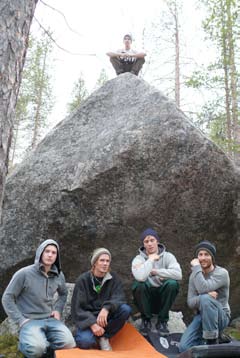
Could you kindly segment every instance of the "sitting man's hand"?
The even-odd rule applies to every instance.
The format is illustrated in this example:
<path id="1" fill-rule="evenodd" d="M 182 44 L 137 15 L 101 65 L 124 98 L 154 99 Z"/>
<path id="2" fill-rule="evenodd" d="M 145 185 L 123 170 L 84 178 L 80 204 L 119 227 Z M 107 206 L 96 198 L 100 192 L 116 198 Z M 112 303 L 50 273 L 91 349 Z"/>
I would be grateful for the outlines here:
<path id="1" fill-rule="evenodd" d="M 106 327 L 107 323 L 107 320 L 109 312 L 106 308 L 102 308 L 97 317 L 97 324 L 102 327 Z"/>
<path id="2" fill-rule="evenodd" d="M 104 328 L 103 328 L 96 323 L 92 325 L 91 324 L 90 328 L 92 332 L 95 336 L 102 336 L 105 332 Z"/>
<path id="3" fill-rule="evenodd" d="M 150 273 L 151 277 L 152 276 L 158 275 L 160 280 L 162 280 L 163 282 L 164 278 L 162 277 L 160 277 L 158 271 L 160 270 L 156 269 L 153 268 Z"/>
<path id="4" fill-rule="evenodd" d="M 198 258 L 195 258 L 191 260 L 191 264 L 192 268 L 194 266 L 200 265 L 200 263 Z"/>
<path id="5" fill-rule="evenodd" d="M 54 319 L 60 320 L 61 316 L 59 312 L 57 311 L 52 311 L 51 313 L 51 317 L 56 318 Z"/>
<path id="6" fill-rule="evenodd" d="M 160 259 L 160 255 L 156 253 L 152 253 L 154 254 L 149 254 L 148 256 L 149 260 L 154 261 L 158 261 Z"/>
<path id="7" fill-rule="evenodd" d="M 209 295 L 215 299 L 217 299 L 218 295 L 218 292 L 216 291 L 212 291 L 208 292 Z"/>

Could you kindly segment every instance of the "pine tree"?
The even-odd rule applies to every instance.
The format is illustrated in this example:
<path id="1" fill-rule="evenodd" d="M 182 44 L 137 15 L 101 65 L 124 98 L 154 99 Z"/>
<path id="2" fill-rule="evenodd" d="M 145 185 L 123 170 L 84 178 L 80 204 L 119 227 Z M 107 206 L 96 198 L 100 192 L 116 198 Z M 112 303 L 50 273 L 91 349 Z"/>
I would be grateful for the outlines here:
<path id="1" fill-rule="evenodd" d="M 17 102 L 13 144 L 11 148 L 11 164 L 13 164 L 17 153 L 21 157 L 27 149 L 35 149 L 42 136 L 42 132 L 47 123 L 48 116 L 51 112 L 54 102 L 52 92 L 50 70 L 51 69 L 50 62 L 52 50 L 52 43 L 48 36 L 44 33 L 39 40 L 30 35 L 29 46 L 25 64 L 22 75 L 22 81 Z"/>
<path id="2" fill-rule="evenodd" d="M 103 69 L 105 68 L 101 69 L 99 76 L 96 83 L 95 88 L 96 89 L 100 88 L 104 83 L 108 81 L 108 76 L 105 69 Z"/>
<path id="3" fill-rule="evenodd" d="M 239 73 L 236 60 L 239 56 L 239 50 L 238 41 L 240 33 L 239 28 L 239 15 L 240 5 L 234 0 L 201 0 L 207 11 L 207 16 L 203 24 L 207 36 L 211 41 L 211 45 L 216 47 L 216 61 L 208 66 L 205 70 L 194 73 L 188 85 L 200 88 L 208 88 L 211 98 L 204 107 L 203 111 L 198 118 L 205 118 L 206 126 L 209 130 L 210 137 L 219 145 L 234 159 L 236 163 L 240 164 L 240 137 L 239 114 L 239 93 L 237 80 Z"/>
<path id="4" fill-rule="evenodd" d="M 67 105 L 67 113 L 69 114 L 74 110 L 80 106 L 84 99 L 86 99 L 88 95 L 88 91 L 86 87 L 85 81 L 83 77 L 83 75 L 81 72 L 80 76 L 73 86 L 72 95 L 71 93 L 72 98 L 68 104 Z"/>

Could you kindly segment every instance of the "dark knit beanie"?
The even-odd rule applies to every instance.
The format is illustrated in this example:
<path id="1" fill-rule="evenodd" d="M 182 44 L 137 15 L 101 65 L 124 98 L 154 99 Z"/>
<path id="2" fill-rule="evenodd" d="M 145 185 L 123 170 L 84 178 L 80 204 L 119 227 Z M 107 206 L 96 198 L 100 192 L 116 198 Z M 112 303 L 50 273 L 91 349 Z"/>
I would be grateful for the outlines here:
<path id="1" fill-rule="evenodd" d="M 152 236 L 156 238 L 158 242 L 159 240 L 160 242 L 160 239 L 156 231 L 150 228 L 147 229 L 142 233 L 140 238 L 143 243 L 143 240 L 148 236 Z"/>
<path id="2" fill-rule="evenodd" d="M 207 241 L 203 241 L 196 245 L 195 250 L 195 255 L 197 256 L 200 250 L 203 250 L 207 251 L 212 257 L 214 261 L 215 260 L 216 252 L 216 248 L 214 244 L 206 240 Z"/>
<path id="3" fill-rule="evenodd" d="M 130 34 L 125 34 L 123 38 L 124 41 L 127 36 L 132 42 L 132 35 Z"/>

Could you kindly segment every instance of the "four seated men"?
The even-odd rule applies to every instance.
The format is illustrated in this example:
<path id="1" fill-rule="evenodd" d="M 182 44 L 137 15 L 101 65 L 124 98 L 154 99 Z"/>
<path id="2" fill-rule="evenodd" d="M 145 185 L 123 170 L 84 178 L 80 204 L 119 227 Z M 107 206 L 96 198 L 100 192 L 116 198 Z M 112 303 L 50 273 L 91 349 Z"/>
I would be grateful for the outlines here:
<path id="1" fill-rule="evenodd" d="M 16 272 L 5 291 L 2 298 L 2 304 L 8 316 L 20 326 L 19 342 L 19 348 L 26 358 L 35 358 L 46 357 L 56 349 L 78 347 L 83 349 L 98 348 L 108 351 L 112 350 L 109 339 L 115 335 L 124 325 L 131 313 L 131 308 L 126 302 L 121 279 L 110 268 L 112 256 L 109 250 L 105 248 L 96 248 L 91 257 L 91 269 L 81 274 L 76 281 L 71 304 L 71 315 L 75 325 L 75 341 L 69 329 L 60 321 L 60 315 L 66 301 L 67 290 L 64 277 L 61 270 L 59 248 L 58 244 L 52 240 L 45 240 L 37 250 L 34 264 L 23 268 Z M 230 320 L 229 295 L 229 276 L 227 270 L 215 264 L 216 248 L 210 241 L 202 241 L 195 248 L 195 258 L 191 261 L 192 271 L 189 281 L 188 294 L 188 304 L 196 313 L 195 317 L 182 336 L 178 351 L 183 352 L 194 346 L 205 344 L 217 344 L 224 328 L 228 325 Z M 173 254 L 167 252 L 156 231 L 148 227 L 141 235 L 141 245 L 138 255 L 132 260 L 132 272 L 135 280 L 132 287 L 134 300 L 142 316 L 141 333 L 146 336 L 152 327 L 151 322 L 152 315 L 156 314 L 158 318 L 156 328 L 160 335 L 165 336 L 169 334 L 167 324 L 169 317 L 169 311 L 175 299 L 179 289 L 178 281 L 182 279 L 182 272 L 179 264 Z M 55 293 L 59 294 L 56 302 Z"/>

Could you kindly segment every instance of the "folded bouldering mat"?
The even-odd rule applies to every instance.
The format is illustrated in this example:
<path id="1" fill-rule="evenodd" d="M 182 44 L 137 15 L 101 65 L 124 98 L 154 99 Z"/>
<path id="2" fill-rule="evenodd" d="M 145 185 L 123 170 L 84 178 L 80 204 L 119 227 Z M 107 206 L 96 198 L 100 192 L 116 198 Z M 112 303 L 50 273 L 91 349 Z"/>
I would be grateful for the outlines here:
<path id="1" fill-rule="evenodd" d="M 169 358 L 176 358 L 179 354 L 178 346 L 182 335 L 181 333 L 174 333 L 170 334 L 167 336 L 162 336 L 158 334 L 160 333 L 149 331 L 148 336 L 150 343 L 154 346 L 156 350 L 162 354 L 163 354 Z"/>
<path id="2" fill-rule="evenodd" d="M 122 329 L 112 338 L 111 337 L 110 341 L 113 351 L 104 351 L 93 349 L 88 350 L 84 350 L 79 348 L 59 350 L 55 351 L 56 355 L 56 358 L 101 358 L 105 357 L 110 358 L 166 358 L 166 356 L 156 351 L 154 347 L 130 324 L 126 323 Z"/>
<path id="3" fill-rule="evenodd" d="M 211 345 L 205 345 L 195 346 L 191 348 L 187 351 L 180 354 L 178 358 L 240 358 L 240 341 L 232 340 L 231 342 Z"/>

